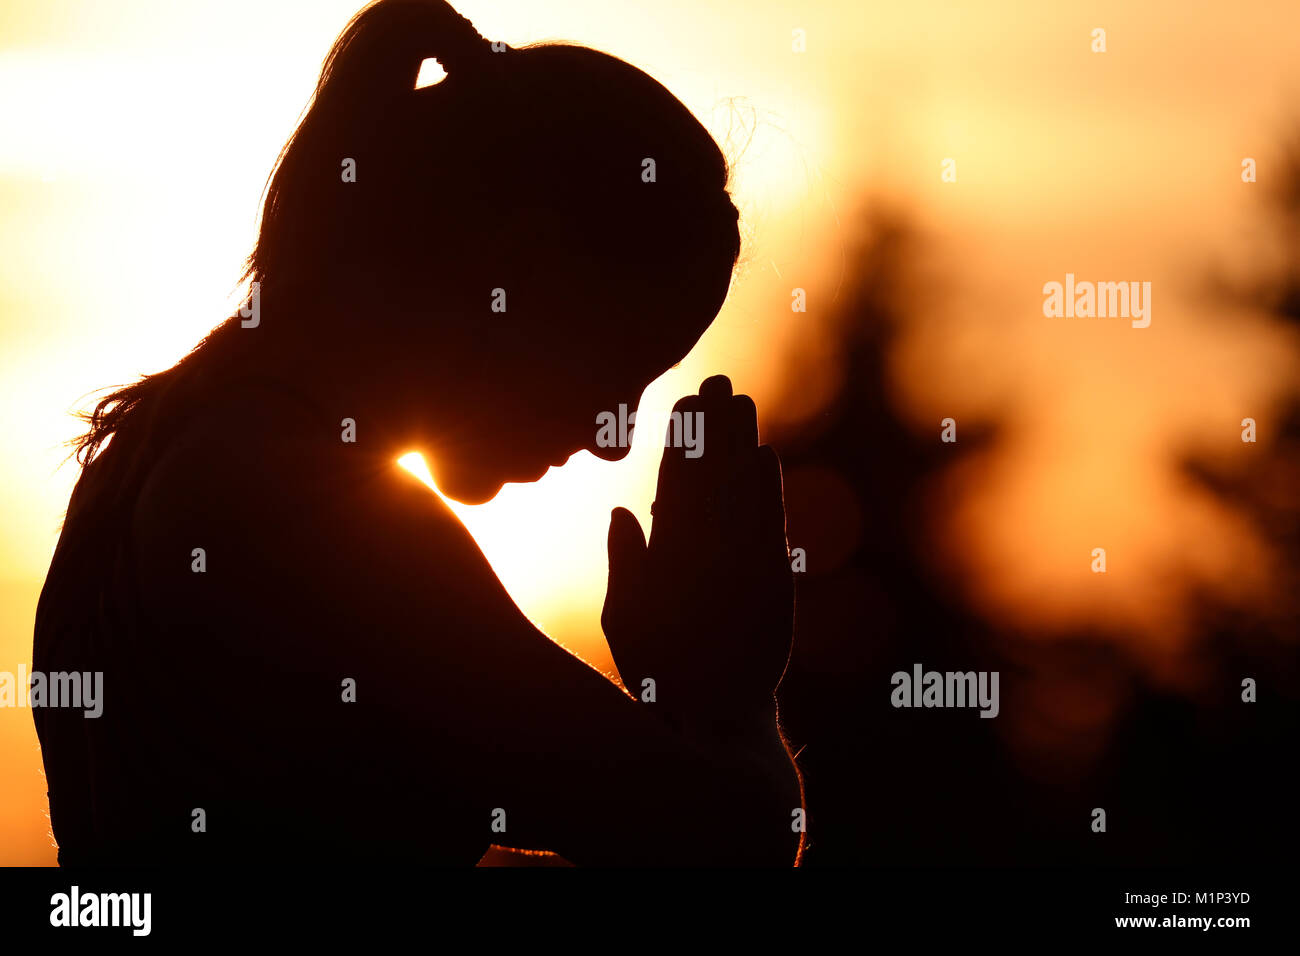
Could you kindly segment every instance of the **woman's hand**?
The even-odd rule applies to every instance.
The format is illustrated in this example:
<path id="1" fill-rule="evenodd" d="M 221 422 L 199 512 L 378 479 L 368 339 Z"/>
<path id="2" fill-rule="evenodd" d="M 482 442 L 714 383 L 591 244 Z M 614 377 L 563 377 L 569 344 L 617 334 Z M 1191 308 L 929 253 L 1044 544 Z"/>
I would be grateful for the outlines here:
<path id="1" fill-rule="evenodd" d="M 779 458 L 769 446 L 758 446 L 755 405 L 746 395 L 733 396 L 730 380 L 717 375 L 701 384 L 699 395 L 682 398 L 673 409 L 678 420 L 690 415 L 694 448 L 666 446 L 660 469 L 649 546 L 635 517 L 625 509 L 614 509 L 609 532 L 609 583 L 601 622 L 623 681 L 633 695 L 657 708 L 691 736 L 742 742 L 772 737 L 774 722 L 773 694 L 788 661 L 793 623 L 793 581 L 788 556 Z M 683 434 L 670 425 L 670 436 Z"/>

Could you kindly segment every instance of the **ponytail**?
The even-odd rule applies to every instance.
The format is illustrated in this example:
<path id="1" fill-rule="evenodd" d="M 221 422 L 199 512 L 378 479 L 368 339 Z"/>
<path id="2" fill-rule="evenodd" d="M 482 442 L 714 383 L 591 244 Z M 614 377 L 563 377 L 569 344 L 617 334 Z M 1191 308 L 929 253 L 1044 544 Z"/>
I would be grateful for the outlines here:
<path id="1" fill-rule="evenodd" d="M 300 245 L 338 231 L 337 223 L 319 222 L 320 229 L 305 228 L 302 203 L 312 204 L 320 194 L 311 185 L 323 174 L 321 157 L 329 154 L 330 143 L 345 144 L 373 112 L 414 92 L 422 62 L 435 57 L 451 77 L 471 74 L 490 65 L 494 47 L 444 0 L 377 0 L 354 16 L 325 59 L 307 117 L 283 149 L 268 186 L 259 241 L 246 266 L 243 278 L 263 282 L 276 271 L 275 252 L 286 246 Z M 89 429 L 71 443 L 78 463 L 88 465 L 121 427 L 131 418 L 149 432 L 157 422 L 160 404 L 176 395 L 178 386 L 226 363 L 238 352 L 241 337 L 237 318 L 219 325 L 176 366 L 115 390 L 100 399 L 91 411 L 81 416 Z M 298 285 L 291 276 L 281 286 Z"/>
<path id="2" fill-rule="evenodd" d="M 423 60 L 435 57 L 449 76 L 462 74 L 482 65 L 492 53 L 492 45 L 444 0 L 378 0 L 358 13 L 345 29 L 326 58 L 316 90 L 313 111 L 321 110 L 337 116 L 347 111 L 337 108 L 347 104 L 361 109 L 388 98 L 413 92 Z"/>
<path id="3" fill-rule="evenodd" d="M 391 162 L 394 153 L 383 144 L 416 121 L 411 114 L 418 101 L 415 88 L 422 61 L 435 57 L 447 72 L 449 87 L 488 72 L 503 60 L 469 22 L 443 0 L 377 0 L 353 17 L 327 56 L 308 113 L 281 153 L 267 189 L 258 243 L 248 261 L 244 278 L 296 289 L 308 284 L 335 260 L 356 265 L 369 241 L 371 215 L 386 202 L 402 204 L 401 196 L 376 196 L 386 184 L 395 189 L 394 176 L 378 172 L 374 161 Z M 339 161 L 354 158 L 358 169 L 356 182 L 341 190 Z"/>

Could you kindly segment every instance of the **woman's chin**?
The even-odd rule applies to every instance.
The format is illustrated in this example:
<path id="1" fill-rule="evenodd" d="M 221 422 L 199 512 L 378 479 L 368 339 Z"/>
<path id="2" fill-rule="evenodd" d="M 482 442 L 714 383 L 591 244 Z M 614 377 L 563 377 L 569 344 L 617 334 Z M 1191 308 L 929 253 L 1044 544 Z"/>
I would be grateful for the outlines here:
<path id="1" fill-rule="evenodd" d="M 465 505 L 474 506 L 484 504 L 492 500 L 499 492 L 505 483 L 502 479 L 460 475 L 447 475 L 445 480 L 437 481 L 438 488 L 445 496 Z"/>
<path id="2" fill-rule="evenodd" d="M 567 460 L 567 455 L 564 461 L 517 467 L 509 476 L 496 475 L 491 477 L 466 474 L 449 474 L 437 482 L 439 490 L 448 497 L 467 505 L 483 504 L 493 499 L 507 483 L 531 483 L 541 480 L 552 468 L 561 467 Z"/>

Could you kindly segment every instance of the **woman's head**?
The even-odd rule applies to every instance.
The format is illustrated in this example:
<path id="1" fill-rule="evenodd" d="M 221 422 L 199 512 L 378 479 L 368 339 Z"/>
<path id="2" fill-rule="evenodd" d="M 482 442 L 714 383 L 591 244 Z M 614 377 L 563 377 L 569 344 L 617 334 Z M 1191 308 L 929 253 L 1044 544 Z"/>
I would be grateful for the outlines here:
<path id="1" fill-rule="evenodd" d="M 334 400 L 340 414 L 357 417 L 359 433 L 427 451 L 441 489 L 465 501 L 487 500 L 504 482 L 532 480 L 583 447 L 612 458 L 626 451 L 596 448 L 597 414 L 635 407 L 645 386 L 689 351 L 721 307 L 738 253 L 737 213 L 726 192 L 727 166 L 714 141 L 680 102 L 651 77 L 616 58 L 582 47 L 552 44 L 513 49 L 488 42 L 441 0 L 378 0 L 355 17 L 328 55 L 311 108 L 283 152 L 270 184 L 249 277 L 260 284 L 260 325 L 249 330 L 230 320 L 175 366 L 111 393 L 99 402 L 78 445 L 80 459 L 89 462 L 118 430 L 170 428 L 210 391 L 250 368 L 290 376 Z M 425 59 L 437 59 L 448 75 L 437 85 L 415 89 Z M 120 448 L 131 470 L 146 466 L 144 444 Z"/>
<path id="2" fill-rule="evenodd" d="M 635 405 L 644 386 L 688 352 L 722 305 L 739 248 L 736 211 L 726 192 L 727 163 L 708 133 L 664 86 L 623 61 L 587 48 L 552 44 L 496 51 L 442 1 L 380 0 L 355 17 L 328 57 L 312 107 L 283 154 L 273 177 L 250 273 L 262 286 L 264 323 L 274 335 L 276 303 L 308 299 L 331 307 L 329 330 L 286 309 L 284 335 L 291 341 L 333 335 L 353 361 L 384 362 L 383 378 L 401 395 L 414 422 L 437 402 L 441 420 L 428 426 L 435 474 L 446 491 L 470 501 L 491 496 L 503 481 L 536 478 L 550 465 L 595 442 L 597 412 Z M 424 59 L 435 58 L 448 72 L 442 83 L 414 88 Z"/>

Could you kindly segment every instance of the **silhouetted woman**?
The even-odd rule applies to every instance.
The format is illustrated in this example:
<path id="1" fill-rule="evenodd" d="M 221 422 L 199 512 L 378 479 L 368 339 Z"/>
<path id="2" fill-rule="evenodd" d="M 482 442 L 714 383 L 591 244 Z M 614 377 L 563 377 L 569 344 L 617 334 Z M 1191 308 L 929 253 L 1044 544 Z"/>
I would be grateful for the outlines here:
<path id="1" fill-rule="evenodd" d="M 271 181 L 249 275 L 260 292 L 257 307 L 226 321 L 175 367 L 115 392 L 97 406 L 79 450 L 84 465 L 37 612 L 34 670 L 103 672 L 103 717 L 62 709 L 35 710 L 61 863 L 366 857 L 474 864 L 491 844 L 552 850 L 577 863 L 793 863 L 801 786 L 778 731 L 772 695 L 788 656 L 793 607 L 777 459 L 757 438 L 753 404 L 717 376 L 677 407 L 704 415 L 704 456 L 665 451 L 649 545 L 631 512 L 616 509 L 610 525 L 611 574 L 603 622 L 629 695 L 538 632 L 515 606 L 465 528 L 395 458 L 422 450 L 444 492 L 471 503 L 490 499 L 505 481 L 532 481 L 582 448 L 611 459 L 627 452 L 596 445 L 596 415 L 627 403 L 690 350 L 722 305 L 738 253 L 737 213 L 726 192 L 727 165 L 710 136 L 662 85 L 619 59 L 578 46 L 550 45 L 496 51 L 444 3 L 382 0 L 356 16 L 327 58 L 311 109 L 285 149 Z M 422 60 L 436 57 L 449 74 L 440 84 L 414 89 Z"/>

